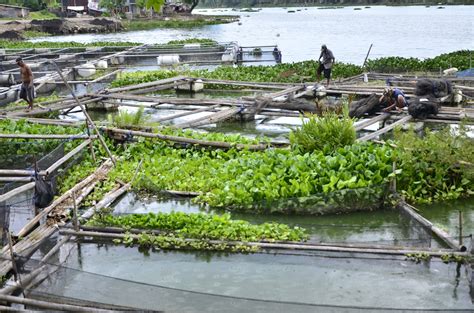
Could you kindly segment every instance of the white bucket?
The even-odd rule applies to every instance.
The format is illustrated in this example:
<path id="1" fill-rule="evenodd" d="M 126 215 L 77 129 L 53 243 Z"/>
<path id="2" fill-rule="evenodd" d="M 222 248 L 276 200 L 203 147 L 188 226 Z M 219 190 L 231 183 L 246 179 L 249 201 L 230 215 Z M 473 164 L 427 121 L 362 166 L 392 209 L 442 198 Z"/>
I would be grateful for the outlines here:
<path id="1" fill-rule="evenodd" d="M 180 62 L 180 58 L 179 55 L 161 55 L 157 57 L 157 64 L 160 65 L 170 65 L 177 64 Z"/>
<path id="2" fill-rule="evenodd" d="M 90 63 L 87 63 L 82 65 L 76 66 L 76 67 L 78 75 L 85 78 L 93 75 L 96 73 L 96 69 L 94 65 Z"/>
<path id="3" fill-rule="evenodd" d="M 108 68 L 108 64 L 106 60 L 101 60 L 97 62 L 96 67 L 102 69 L 106 69 Z"/>

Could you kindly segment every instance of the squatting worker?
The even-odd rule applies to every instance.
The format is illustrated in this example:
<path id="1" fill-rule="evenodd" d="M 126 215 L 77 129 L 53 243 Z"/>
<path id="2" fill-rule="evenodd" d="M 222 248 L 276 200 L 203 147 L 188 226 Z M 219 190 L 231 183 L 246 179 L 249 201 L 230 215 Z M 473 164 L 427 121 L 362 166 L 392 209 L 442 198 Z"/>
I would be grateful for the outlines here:
<path id="1" fill-rule="evenodd" d="M 326 87 L 330 86 L 329 85 L 331 74 L 331 70 L 335 60 L 334 56 L 331 50 L 330 51 L 324 43 L 321 48 L 321 53 L 318 60 L 319 62 L 319 66 L 317 70 L 317 79 L 319 82 L 322 73 L 324 72 L 324 76 L 327 80 Z"/>
<path id="2" fill-rule="evenodd" d="M 32 71 L 30 67 L 24 63 L 24 61 L 20 57 L 15 60 L 17 64 L 20 68 L 20 72 L 22 83 L 20 91 L 20 98 L 25 100 L 28 104 L 28 109 L 33 109 L 34 95 L 34 86 L 33 81 L 34 79 Z"/>
<path id="3" fill-rule="evenodd" d="M 394 107 L 399 112 L 401 112 L 403 108 L 404 107 L 408 105 L 406 98 L 403 92 L 397 88 L 392 89 L 388 88 L 386 88 L 383 93 L 379 100 L 380 104 L 381 103 L 385 101 L 387 102 L 387 106 L 382 110 L 385 112 L 387 112 L 391 111 Z"/>

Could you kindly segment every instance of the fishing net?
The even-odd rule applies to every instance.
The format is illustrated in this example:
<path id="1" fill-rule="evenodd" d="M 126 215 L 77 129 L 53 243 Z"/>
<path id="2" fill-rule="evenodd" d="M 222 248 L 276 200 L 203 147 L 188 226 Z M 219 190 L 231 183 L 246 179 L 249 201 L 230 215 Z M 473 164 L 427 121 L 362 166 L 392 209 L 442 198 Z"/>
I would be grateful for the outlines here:
<path id="1" fill-rule="evenodd" d="M 363 116 L 366 114 L 371 115 L 381 110 L 381 108 L 379 102 L 379 98 L 375 93 L 373 94 L 372 94 L 367 98 L 362 99 L 351 103 L 349 112 L 349 116 L 352 117 L 358 118 Z"/>
<path id="2" fill-rule="evenodd" d="M 452 93 L 452 86 L 450 82 L 446 80 L 440 79 L 421 79 L 417 81 L 415 91 L 415 95 L 420 96 L 431 96 L 437 98 L 443 97 L 448 95 Z"/>
<path id="3" fill-rule="evenodd" d="M 456 272 L 456 264 L 444 265 L 439 260 L 430 261 L 428 265 L 405 261 L 403 256 L 374 256 L 328 252 L 285 252 L 270 251 L 263 253 L 243 254 L 202 252 L 174 252 L 156 251 L 147 256 L 140 256 L 136 249 L 101 243 L 94 243 L 86 241 L 80 243 L 70 242 L 65 244 L 56 255 L 42 264 L 39 260 L 47 251 L 46 246 L 31 260 L 23 265 L 23 280 L 27 281 L 27 273 L 41 266 L 43 270 L 25 290 L 27 298 L 101 308 L 125 310 L 132 308 L 140 312 L 271 312 L 381 312 L 406 309 L 429 313 L 434 308 L 441 311 L 469 311 L 471 303 L 466 297 L 469 287 L 464 271 Z M 408 296 L 426 284 L 442 284 L 443 288 L 430 289 L 431 297 L 439 297 L 434 303 L 429 301 L 420 302 L 419 298 Z M 451 294 L 445 292 L 447 287 L 457 289 L 459 297 L 452 301 Z M 394 293 L 405 301 L 393 302 Z M 390 284 L 379 284 L 385 279 L 389 279 Z M 114 266 L 110 267 L 110 260 L 114 260 Z M 360 290 L 354 294 L 351 290 Z"/>
<path id="4" fill-rule="evenodd" d="M 409 104 L 408 109 L 409 114 L 415 118 L 422 119 L 426 119 L 430 115 L 434 115 L 438 114 L 439 110 L 439 102 L 437 99 L 429 98 L 416 98 L 411 100 Z"/>

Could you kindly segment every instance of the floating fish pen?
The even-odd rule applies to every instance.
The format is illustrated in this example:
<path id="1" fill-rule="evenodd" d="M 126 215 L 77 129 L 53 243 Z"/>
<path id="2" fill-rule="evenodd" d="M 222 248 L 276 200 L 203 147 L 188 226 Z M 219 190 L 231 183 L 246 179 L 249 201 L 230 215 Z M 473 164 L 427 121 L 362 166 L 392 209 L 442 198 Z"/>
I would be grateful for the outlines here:
<path id="1" fill-rule="evenodd" d="M 473 88 L 452 80 L 457 93 L 437 94 L 438 112 L 423 119 L 405 111 L 399 114 L 379 112 L 368 116 L 365 102 L 359 102 L 360 119 L 353 124 L 356 146 L 338 146 L 335 153 L 292 153 L 295 143 L 284 136 L 266 137 L 229 136 L 213 132 L 213 128 L 231 124 L 244 125 L 296 127 L 306 113 L 337 112 L 350 97 L 360 100 L 382 96 L 384 84 L 364 84 L 364 80 L 390 78 L 391 86 L 403 88 L 411 99 L 419 98 L 420 80 L 374 74 L 362 75 L 336 82 L 329 89 L 313 82 L 289 83 L 239 81 L 180 76 L 118 87 L 102 86 L 93 92 L 78 89 L 68 75 L 74 72 L 74 67 L 59 65 L 34 81 L 40 85 L 52 81 L 65 87 L 71 95 L 38 103 L 29 112 L 19 105 L 0 109 L 0 123 L 5 123 L 0 138 L 6 157 L 14 159 L 0 170 L 0 181 L 5 183 L 0 196 L 0 220 L 4 236 L 0 265 L 3 287 L 0 291 L 0 309 L 14 309 L 10 304 L 30 308 L 66 311 L 126 311 L 131 310 L 209 312 L 253 310 L 313 312 L 318 309 L 440 309 L 471 310 L 466 290 L 473 287 L 472 265 L 473 237 L 463 230 L 463 215 L 459 213 L 458 231 L 446 230 L 424 216 L 404 198 L 408 194 L 400 189 L 404 160 L 396 157 L 395 150 L 404 148 L 389 140 L 393 130 L 414 122 L 474 124 L 474 108 L 458 106 L 458 98 L 469 104 L 473 96 Z M 301 283 L 317 289 L 307 278 L 349 280 L 363 290 L 360 280 L 375 284 L 380 276 L 387 277 L 402 290 L 421 292 L 417 285 L 429 286 L 439 279 L 446 283 L 446 272 L 456 273 L 457 284 L 449 281 L 462 296 L 454 300 L 442 290 L 429 289 L 441 300 L 436 307 L 426 301 L 421 306 L 409 297 L 406 306 L 399 307 L 381 302 L 371 305 L 371 299 L 358 294 L 348 300 L 319 301 L 302 290 Z M 176 62 L 171 56 L 197 53 L 222 55 L 231 47 L 190 45 L 186 47 L 141 46 L 92 51 L 87 63 L 97 65 L 104 60 L 109 68 L 113 59 L 161 58 L 162 63 Z M 93 120 L 89 114 L 92 106 L 114 107 L 121 113 L 129 110 L 138 112 L 119 122 L 117 113 L 109 119 Z M 125 262 L 137 263 L 134 246 L 147 256 L 136 268 L 123 267 Z M 226 96 L 205 96 L 209 90 L 218 90 L 223 86 L 235 88 Z M 456 160 L 457 170 L 472 171 L 472 160 Z M 389 224 L 373 225 L 369 222 L 371 214 L 392 220 Z M 391 291 L 389 287 L 379 285 L 374 292 L 376 299 Z M 21 160 L 19 151 L 36 151 L 38 156 Z M 342 239 L 332 232 L 335 228 L 353 230 Z M 283 278 L 282 294 L 265 292 L 280 282 Z M 345 293 L 351 287 L 336 283 L 317 290 L 341 288 Z M 136 195 L 143 202 L 136 213 L 131 207 Z M 263 52 L 249 46 L 244 54 L 257 56 Z M 463 181 L 452 190 L 460 193 L 470 185 Z M 392 278 L 393 270 L 408 271 L 410 275 Z M 155 125 L 140 122 L 143 115 L 151 115 Z M 340 223 L 354 213 L 360 222 Z M 388 233 L 395 235 L 383 239 L 367 236 L 372 231 L 382 238 Z M 6 53 L 3 65 L 9 64 L 14 53 Z M 161 199 L 148 205 L 144 198 Z M 246 221 L 232 220 L 228 212 Z M 114 278 L 110 262 L 120 275 Z M 88 83 L 100 82 L 108 73 Z M 61 189 L 53 190 L 55 180 Z M 46 72 L 50 63 L 43 60 Z M 302 227 L 310 229 L 310 234 L 303 232 Z M 323 219 L 326 214 L 339 214 Z"/>

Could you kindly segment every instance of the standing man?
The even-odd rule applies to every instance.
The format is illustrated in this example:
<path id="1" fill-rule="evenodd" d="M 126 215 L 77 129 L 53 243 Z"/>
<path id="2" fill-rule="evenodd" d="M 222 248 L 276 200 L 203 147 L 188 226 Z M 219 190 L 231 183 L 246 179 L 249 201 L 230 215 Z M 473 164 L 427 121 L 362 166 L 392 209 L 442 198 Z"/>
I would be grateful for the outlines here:
<path id="1" fill-rule="evenodd" d="M 25 100 L 28 104 L 28 110 L 33 109 L 34 93 L 34 86 L 33 82 L 34 78 L 30 67 L 24 63 L 21 57 L 15 59 L 17 64 L 20 68 L 20 72 L 22 83 L 20 91 L 20 98 Z"/>
<path id="2" fill-rule="evenodd" d="M 317 70 L 317 79 L 319 82 L 321 75 L 321 73 L 324 72 L 324 76 L 327 80 L 327 82 L 326 87 L 330 86 L 329 85 L 331 74 L 331 69 L 335 61 L 334 55 L 333 54 L 331 50 L 330 51 L 324 43 L 321 48 L 321 53 L 319 59 L 319 66 Z"/>

